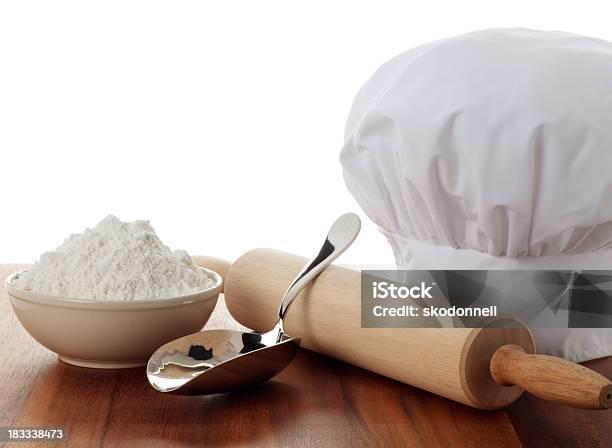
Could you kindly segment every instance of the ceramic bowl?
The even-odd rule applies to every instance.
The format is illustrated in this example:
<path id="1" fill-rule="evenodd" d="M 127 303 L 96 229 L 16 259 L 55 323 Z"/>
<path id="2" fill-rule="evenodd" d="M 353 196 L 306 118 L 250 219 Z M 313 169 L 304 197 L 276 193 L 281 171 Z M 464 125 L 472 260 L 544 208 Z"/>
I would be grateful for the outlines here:
<path id="1" fill-rule="evenodd" d="M 6 287 L 13 309 L 21 324 L 35 340 L 50 350 L 58 354 L 60 359 L 67 363 L 83 367 L 102 368 L 124 368 L 144 366 L 152 353 L 160 346 L 172 340 L 201 330 L 213 311 L 222 287 L 222 278 L 215 272 L 201 267 L 215 278 L 215 285 L 198 293 L 174 298 L 144 301 L 101 301 L 81 300 L 41 295 L 13 287 L 11 282 L 25 271 L 16 272 L 7 278 Z"/>

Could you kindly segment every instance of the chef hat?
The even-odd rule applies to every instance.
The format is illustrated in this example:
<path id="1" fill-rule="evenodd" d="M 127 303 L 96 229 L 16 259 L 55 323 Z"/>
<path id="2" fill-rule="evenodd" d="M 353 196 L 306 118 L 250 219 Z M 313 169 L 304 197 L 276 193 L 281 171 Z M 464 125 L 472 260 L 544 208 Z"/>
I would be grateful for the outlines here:
<path id="1" fill-rule="evenodd" d="M 361 206 L 391 242 L 399 268 L 440 269 L 612 269 L 612 43 L 566 33 L 513 29 L 479 31 L 435 42 L 407 51 L 383 65 L 360 90 L 349 115 L 341 158 L 346 184 Z M 607 330 L 608 340 L 580 348 L 566 344 L 551 351 L 577 360 L 612 353 L 612 330 Z"/>

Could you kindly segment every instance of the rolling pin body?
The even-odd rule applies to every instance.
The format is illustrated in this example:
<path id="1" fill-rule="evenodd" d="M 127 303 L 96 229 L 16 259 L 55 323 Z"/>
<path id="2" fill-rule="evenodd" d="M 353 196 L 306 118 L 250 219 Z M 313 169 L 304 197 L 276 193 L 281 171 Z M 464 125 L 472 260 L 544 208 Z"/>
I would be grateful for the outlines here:
<path id="1" fill-rule="evenodd" d="M 489 329 L 439 328 L 406 329 L 398 328 L 361 328 L 360 272 L 332 265 L 319 275 L 294 304 L 286 319 L 285 329 L 290 336 L 302 338 L 302 346 L 312 350 L 471 406 L 484 409 L 498 409 L 506 406 L 520 396 L 522 388 L 500 386 L 489 373 L 489 362 L 495 350 L 505 344 L 515 344 L 532 354 L 535 349 L 529 330 L 522 328 L 493 328 Z M 301 269 L 307 260 L 301 257 L 267 249 L 256 249 L 241 256 L 232 266 L 227 274 L 225 286 L 225 298 L 231 314 L 242 324 L 257 331 L 267 331 L 274 325 L 280 298 L 293 278 Z"/>
<path id="2" fill-rule="evenodd" d="M 531 332 L 514 321 L 499 319 L 489 328 L 361 328 L 361 277 L 359 272 L 331 265 L 318 276 L 310 286 L 302 292 L 285 319 L 285 330 L 293 337 L 300 337 L 304 347 L 479 409 L 500 409 L 513 402 L 526 390 L 544 399 L 562 404 L 589 409 L 604 409 L 612 406 L 612 383 L 600 374 L 577 364 L 558 358 L 535 354 L 535 346 Z M 306 262 L 304 258 L 268 249 L 258 249 L 245 253 L 230 267 L 225 280 L 225 297 L 229 311 L 240 323 L 257 331 L 268 331 L 275 323 L 280 298 L 287 287 Z"/>

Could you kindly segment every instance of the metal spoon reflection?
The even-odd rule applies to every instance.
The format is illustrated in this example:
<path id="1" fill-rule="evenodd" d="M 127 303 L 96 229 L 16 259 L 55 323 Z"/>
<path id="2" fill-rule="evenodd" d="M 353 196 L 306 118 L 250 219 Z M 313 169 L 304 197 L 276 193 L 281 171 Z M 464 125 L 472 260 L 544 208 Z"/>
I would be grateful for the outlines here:
<path id="1" fill-rule="evenodd" d="M 359 217 L 351 212 L 343 215 L 334 222 L 318 255 L 300 272 L 284 294 L 278 313 L 278 320 L 273 329 L 266 333 L 244 332 L 229 330 L 209 330 L 196 333 L 172 341 L 159 348 L 149 359 L 147 367 L 147 376 L 151 385 L 158 391 L 183 395 L 213 394 L 232 391 L 268 380 L 285 368 L 293 359 L 300 345 L 300 339 L 291 337 L 284 332 L 283 320 L 291 305 L 302 289 L 349 247 L 358 235 L 361 225 Z"/>

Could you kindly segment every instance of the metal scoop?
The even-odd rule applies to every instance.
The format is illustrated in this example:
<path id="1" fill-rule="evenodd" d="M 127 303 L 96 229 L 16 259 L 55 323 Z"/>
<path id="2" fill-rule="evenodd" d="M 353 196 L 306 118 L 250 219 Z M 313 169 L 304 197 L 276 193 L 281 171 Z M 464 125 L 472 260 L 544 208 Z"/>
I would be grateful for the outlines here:
<path id="1" fill-rule="evenodd" d="M 293 359 L 300 345 L 300 339 L 291 337 L 284 332 L 283 321 L 292 303 L 304 287 L 308 284 L 350 246 L 360 231 L 360 219 L 356 214 L 348 213 L 343 215 L 334 222 L 318 255 L 300 272 L 284 294 L 278 313 L 278 321 L 271 331 L 264 333 L 223 330 L 209 330 L 196 333 L 177 339 L 162 346 L 152 355 L 147 364 L 147 376 L 151 385 L 158 391 L 182 395 L 201 395 L 228 392 L 263 382 L 273 377 L 285 368 Z"/>

